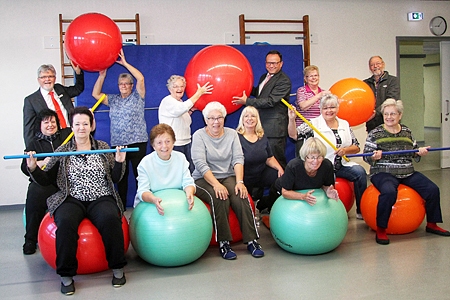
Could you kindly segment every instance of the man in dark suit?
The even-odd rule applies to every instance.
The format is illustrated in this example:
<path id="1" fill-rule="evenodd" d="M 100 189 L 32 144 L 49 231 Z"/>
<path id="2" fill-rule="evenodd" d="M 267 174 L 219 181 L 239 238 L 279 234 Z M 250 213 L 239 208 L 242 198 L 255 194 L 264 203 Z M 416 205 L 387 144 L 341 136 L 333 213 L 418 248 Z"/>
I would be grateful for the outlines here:
<path id="1" fill-rule="evenodd" d="M 254 87 L 251 94 L 254 98 L 247 98 L 244 90 L 243 97 L 234 97 L 233 103 L 253 106 L 258 109 L 264 132 L 268 139 L 274 156 L 284 169 L 287 165 L 285 154 L 288 121 L 287 108 L 281 101 L 281 99 L 289 100 L 291 89 L 291 80 L 282 70 L 283 62 L 281 52 L 272 49 L 266 56 L 266 68 L 268 73 L 262 75 L 259 80 L 258 86 Z"/>
<path id="2" fill-rule="evenodd" d="M 26 147 L 29 146 L 35 135 L 35 123 L 37 114 L 43 109 L 48 108 L 57 112 L 60 122 L 62 128 L 69 127 L 68 112 L 73 108 L 72 97 L 75 97 L 82 93 L 84 89 L 84 74 L 80 67 L 76 66 L 72 63 L 72 66 L 75 72 L 75 85 L 67 87 L 60 84 L 55 84 L 56 78 L 56 69 L 51 65 L 41 65 L 38 70 L 38 81 L 40 88 L 35 92 L 24 99 L 23 114 L 23 135 Z M 60 120 L 62 116 L 65 120 Z"/>

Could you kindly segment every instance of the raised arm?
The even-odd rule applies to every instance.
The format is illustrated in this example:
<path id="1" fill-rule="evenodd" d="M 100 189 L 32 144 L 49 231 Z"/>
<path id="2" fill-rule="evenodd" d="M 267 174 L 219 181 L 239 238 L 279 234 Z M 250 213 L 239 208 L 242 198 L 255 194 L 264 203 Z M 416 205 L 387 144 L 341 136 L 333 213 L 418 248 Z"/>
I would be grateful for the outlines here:
<path id="1" fill-rule="evenodd" d="M 120 59 L 115 62 L 125 67 L 131 74 L 134 77 L 136 81 L 136 89 L 139 94 L 141 98 L 145 98 L 145 86 L 144 77 L 142 73 L 137 69 L 133 66 L 127 62 L 122 48 L 119 54 Z"/>
<path id="2" fill-rule="evenodd" d="M 105 69 L 106 70 L 99 71 L 99 75 L 97 80 L 93 87 L 92 96 L 97 100 L 99 100 L 103 94 L 101 90 L 106 76 L 107 70 Z M 103 104 L 108 105 L 108 98 L 106 94 L 105 97 L 102 101 Z"/>

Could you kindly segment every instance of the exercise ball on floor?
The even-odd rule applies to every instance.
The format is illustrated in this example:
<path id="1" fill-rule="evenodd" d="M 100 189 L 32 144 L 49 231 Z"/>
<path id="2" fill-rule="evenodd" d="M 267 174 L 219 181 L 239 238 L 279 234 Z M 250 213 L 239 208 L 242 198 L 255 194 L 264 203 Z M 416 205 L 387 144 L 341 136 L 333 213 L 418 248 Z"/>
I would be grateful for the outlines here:
<path id="1" fill-rule="evenodd" d="M 108 269 L 108 263 L 106 259 L 105 250 L 101 236 L 96 227 L 91 222 L 89 219 L 85 218 L 80 224 L 78 230 L 79 239 L 78 240 L 77 256 L 78 264 L 77 274 L 89 274 L 104 271 Z M 47 212 L 41 223 L 38 234 L 38 240 L 40 251 L 44 259 L 52 268 L 56 269 L 56 233 L 57 227 L 53 220 Z M 129 244 L 128 222 L 124 216 L 122 218 L 122 228 L 124 235 L 124 248 L 125 252 L 128 250 Z"/>
<path id="2" fill-rule="evenodd" d="M 232 237 L 232 241 L 229 242 L 233 243 L 236 243 L 242 241 L 243 237 L 240 227 L 240 225 L 236 215 L 230 205 L 229 214 L 229 224 L 231 232 Z M 216 235 L 214 230 L 213 229 L 212 236 L 210 242 L 210 246 L 216 246 L 218 245 L 218 241 L 216 241 Z M 255 211 L 255 205 L 252 198 L 249 193 L 248 198 L 252 211 L 253 215 Z M 204 203 L 205 205 L 211 213 L 211 209 L 209 204 L 205 202 Z"/>
<path id="3" fill-rule="evenodd" d="M 212 232 L 212 223 L 210 215 L 202 201 L 195 197 L 193 209 L 188 211 L 188 205 L 185 192 L 177 189 L 166 189 L 154 193 L 155 196 L 162 199 L 161 205 L 164 207 L 164 216 L 159 215 L 155 206 L 153 203 L 141 202 L 136 206 L 132 213 L 130 220 L 130 232 L 131 242 L 138 255 L 146 261 L 154 265 L 166 267 L 174 267 L 188 264 L 196 260 L 201 257 L 208 247 Z"/>
<path id="4" fill-rule="evenodd" d="M 77 17 L 71 22 L 67 28 L 64 39 L 64 47 L 68 57 L 73 61 L 75 65 L 79 65 L 81 69 L 92 72 L 100 71 L 106 69 L 114 64 L 122 47 L 122 37 L 120 29 L 113 20 L 103 14 L 97 13 L 86 13 Z"/>
<path id="5" fill-rule="evenodd" d="M 425 208 L 424 201 L 416 191 L 406 185 L 400 184 L 398 188 L 398 193 L 396 202 L 393 206 L 386 230 L 387 234 L 405 234 L 415 231 L 420 226 L 424 219 L 425 215 Z M 375 230 L 377 229 L 376 216 L 379 192 L 374 185 L 370 185 L 365 191 L 361 199 L 361 212 L 365 222 L 371 229 Z"/>
<path id="6" fill-rule="evenodd" d="M 342 202 L 347 212 L 349 212 L 353 206 L 355 201 L 355 197 L 354 192 L 353 183 L 348 181 L 348 180 L 343 178 L 337 177 L 335 181 L 335 188 L 338 192 L 339 198 Z"/>
<path id="7" fill-rule="evenodd" d="M 217 101 L 224 105 L 228 114 L 240 109 L 241 105 L 234 105 L 232 102 L 234 96 L 242 96 L 245 89 L 246 94 L 249 98 L 253 85 L 253 72 L 250 64 L 245 55 L 235 48 L 227 45 L 213 45 L 201 49 L 189 62 L 186 68 L 184 77 L 186 78 L 186 93 L 188 97 L 192 97 L 197 90 L 197 83 L 202 86 L 208 82 L 213 85 L 213 89 L 212 94 L 205 94 L 201 96 L 194 106 L 201 111 L 210 101 Z"/>
<path id="8" fill-rule="evenodd" d="M 315 189 L 313 194 L 317 199 L 316 205 L 311 206 L 306 201 L 298 200 L 289 200 L 281 196 L 277 199 L 272 208 L 270 214 L 270 228 L 272 235 L 276 242 L 282 249 L 295 254 L 313 255 L 325 253 L 331 251 L 340 245 L 346 235 L 348 224 L 348 217 L 344 206 L 341 201 L 328 198 L 322 189 Z M 301 190 L 300 193 L 306 193 L 308 190 Z"/>

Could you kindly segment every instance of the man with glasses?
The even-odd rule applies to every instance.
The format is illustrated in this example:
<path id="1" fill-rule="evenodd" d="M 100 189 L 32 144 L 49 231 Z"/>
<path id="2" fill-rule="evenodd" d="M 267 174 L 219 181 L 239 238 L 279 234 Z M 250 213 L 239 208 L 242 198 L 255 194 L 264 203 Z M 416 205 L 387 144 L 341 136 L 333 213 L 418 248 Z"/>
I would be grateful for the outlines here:
<path id="1" fill-rule="evenodd" d="M 234 97 L 233 103 L 253 106 L 258 109 L 265 135 L 267 136 L 270 146 L 275 157 L 284 169 L 287 163 L 285 155 L 288 119 L 286 106 L 281 101 L 281 99 L 289 100 L 291 89 L 291 80 L 282 70 L 283 62 L 281 52 L 274 50 L 268 52 L 265 62 L 267 73 L 262 75 L 259 80 L 258 86 L 254 87 L 251 94 L 255 98 L 248 98 L 244 91 L 243 96 Z"/>
<path id="2" fill-rule="evenodd" d="M 373 75 L 369 78 L 365 79 L 364 82 L 368 84 L 373 91 L 375 95 L 376 101 L 375 110 L 373 116 L 366 123 L 366 128 L 367 132 L 369 132 L 376 127 L 381 124 L 383 124 L 383 117 L 380 112 L 380 108 L 382 103 L 388 98 L 392 98 L 397 100 L 400 99 L 400 84 L 398 78 L 389 74 L 385 69 L 385 64 L 383 60 L 380 56 L 372 56 L 369 60 L 369 69 Z"/>
<path id="3" fill-rule="evenodd" d="M 71 98 L 75 97 L 82 93 L 84 89 L 84 74 L 80 67 L 75 65 L 71 62 L 73 68 L 75 72 L 75 85 L 66 87 L 60 84 L 55 83 L 56 79 L 56 71 L 52 64 L 45 64 L 40 66 L 37 72 L 40 88 L 35 92 L 24 99 L 23 114 L 23 136 L 26 148 L 28 147 L 35 137 L 35 125 L 36 117 L 41 110 L 49 108 L 56 111 L 62 128 L 70 127 L 68 120 L 68 112 L 74 107 Z"/>

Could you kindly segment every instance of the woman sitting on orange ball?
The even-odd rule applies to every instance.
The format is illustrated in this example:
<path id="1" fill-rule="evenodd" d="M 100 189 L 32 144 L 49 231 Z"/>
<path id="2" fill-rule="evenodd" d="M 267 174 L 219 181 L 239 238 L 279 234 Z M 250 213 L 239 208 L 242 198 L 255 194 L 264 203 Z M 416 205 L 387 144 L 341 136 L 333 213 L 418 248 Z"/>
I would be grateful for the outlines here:
<path id="1" fill-rule="evenodd" d="M 403 105 L 401 100 L 386 99 L 381 107 L 381 112 L 384 118 L 384 123 L 378 126 L 369 132 L 365 145 L 364 153 L 373 153 L 373 156 L 365 156 L 364 160 L 371 165 L 370 170 L 370 178 L 373 185 L 377 188 L 380 193 L 378 200 L 376 220 L 377 221 L 376 242 L 383 245 L 389 244 L 389 240 L 386 233 L 386 230 L 393 206 L 396 202 L 398 189 L 399 184 L 403 184 L 417 191 L 421 197 L 425 200 L 425 207 L 427 218 L 426 232 L 444 236 L 450 236 L 450 232 L 438 226 L 436 223 L 442 223 L 442 217 L 440 205 L 440 194 L 439 187 L 424 175 L 415 171 L 412 162 L 413 157 L 418 162 L 420 157 L 427 154 L 429 146 L 418 148 L 415 140 L 413 138 L 410 129 L 404 125 L 400 124 L 403 111 Z M 405 154 L 399 154 L 383 155 L 383 152 L 403 150 L 413 150 L 419 148 L 417 152 L 413 152 Z"/>

